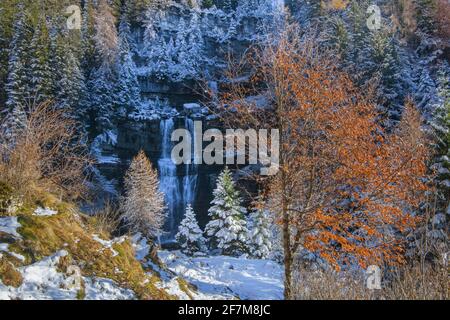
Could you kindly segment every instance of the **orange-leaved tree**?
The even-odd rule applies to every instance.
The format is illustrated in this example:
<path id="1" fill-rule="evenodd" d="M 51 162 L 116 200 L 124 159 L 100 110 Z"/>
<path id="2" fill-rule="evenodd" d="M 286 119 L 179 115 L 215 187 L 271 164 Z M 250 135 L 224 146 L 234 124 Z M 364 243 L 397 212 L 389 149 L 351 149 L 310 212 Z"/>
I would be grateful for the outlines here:
<path id="1" fill-rule="evenodd" d="M 422 200 L 427 187 L 425 180 L 428 151 L 425 139 L 420 128 L 420 116 L 411 103 L 407 103 L 403 119 L 397 128 L 388 132 L 382 125 L 370 92 L 360 94 L 348 75 L 337 68 L 332 55 L 319 46 L 311 35 L 300 36 L 301 32 L 297 25 L 287 25 L 285 30 L 271 40 L 269 45 L 253 50 L 238 64 L 233 64 L 228 75 L 231 79 L 250 79 L 246 81 L 229 81 L 228 91 L 221 95 L 218 110 L 227 125 L 243 128 L 268 129 L 278 129 L 280 133 L 280 171 L 273 177 L 258 177 L 266 185 L 267 205 L 276 216 L 283 235 L 285 278 L 285 298 L 292 298 L 292 276 L 294 256 L 301 248 L 314 252 L 338 269 L 351 264 L 358 264 L 364 268 L 371 264 L 399 264 L 404 262 L 403 255 L 404 250 L 402 233 L 410 231 L 417 221 L 414 213 Z"/>

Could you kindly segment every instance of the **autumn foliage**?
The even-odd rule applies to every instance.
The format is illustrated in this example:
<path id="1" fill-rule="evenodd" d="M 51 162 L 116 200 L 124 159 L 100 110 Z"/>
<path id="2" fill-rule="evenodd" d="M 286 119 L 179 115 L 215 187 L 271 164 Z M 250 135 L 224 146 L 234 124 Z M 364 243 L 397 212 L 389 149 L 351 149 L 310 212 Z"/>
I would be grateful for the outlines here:
<path id="1" fill-rule="evenodd" d="M 372 100 L 370 92 L 360 93 L 347 75 L 336 67 L 332 54 L 319 47 L 311 35 L 297 36 L 302 33 L 296 25 L 291 25 L 267 46 L 256 49 L 230 69 L 229 78 L 242 79 L 242 74 L 251 75 L 248 82 L 230 81 L 229 90 L 222 98 L 222 106 L 218 109 L 228 125 L 258 128 L 276 128 L 280 130 L 280 170 L 276 177 L 265 179 L 267 205 L 276 215 L 283 232 L 286 275 L 285 291 L 286 299 L 291 296 L 291 275 L 294 255 L 299 249 L 304 248 L 319 255 L 337 269 L 350 265 L 358 264 L 364 268 L 371 264 L 384 265 L 397 265 L 404 262 L 404 237 L 398 237 L 411 231 L 417 221 L 415 211 L 419 206 L 427 189 L 425 180 L 428 151 L 425 138 L 420 128 L 421 123 L 419 114 L 411 102 L 406 103 L 403 119 L 393 131 L 389 132 L 381 125 L 382 121 Z M 262 107 L 247 96 L 264 96 L 269 105 Z"/>

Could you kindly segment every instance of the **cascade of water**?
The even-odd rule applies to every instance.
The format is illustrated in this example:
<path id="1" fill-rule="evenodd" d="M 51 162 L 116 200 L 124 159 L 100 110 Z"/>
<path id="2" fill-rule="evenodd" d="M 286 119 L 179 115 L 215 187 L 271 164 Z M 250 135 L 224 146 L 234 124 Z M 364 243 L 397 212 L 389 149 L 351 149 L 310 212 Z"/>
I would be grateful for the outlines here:
<path id="1" fill-rule="evenodd" d="M 185 165 L 184 174 L 181 180 L 177 173 L 177 167 L 171 158 L 171 153 L 173 145 L 171 141 L 171 135 L 175 128 L 173 119 L 161 120 L 160 127 L 160 132 L 162 140 L 161 151 L 161 156 L 158 162 L 160 177 L 160 189 L 165 195 L 165 199 L 168 211 L 167 228 L 169 232 L 169 237 L 173 238 L 177 231 L 177 225 L 184 215 L 184 211 L 188 204 L 194 204 L 198 187 L 198 166 L 192 163 Z M 185 128 L 191 133 L 192 141 L 195 141 L 195 134 L 193 119 L 185 118 Z M 192 158 L 194 153 L 192 148 Z"/>
<path id="2" fill-rule="evenodd" d="M 174 235 L 176 227 L 176 215 L 179 211 L 179 207 L 183 197 L 177 175 L 177 168 L 171 157 L 172 144 L 171 139 L 171 135 L 174 129 L 174 123 L 173 119 L 161 120 L 160 127 L 160 133 L 162 138 L 161 157 L 158 162 L 160 177 L 160 190 L 165 194 L 165 198 L 168 211 L 168 218 L 167 223 L 170 236 Z"/>
<path id="3" fill-rule="evenodd" d="M 194 151 L 194 145 L 192 145 L 192 149 L 191 153 L 192 155 L 192 159 L 191 164 L 185 164 L 185 174 L 183 178 L 183 203 L 184 209 L 188 204 L 192 204 L 195 200 L 196 195 L 197 191 L 198 173 L 198 169 L 197 165 L 193 163 Z M 194 123 L 192 119 L 186 117 L 185 122 L 185 128 L 191 133 L 192 141 L 195 141 L 195 136 Z"/>

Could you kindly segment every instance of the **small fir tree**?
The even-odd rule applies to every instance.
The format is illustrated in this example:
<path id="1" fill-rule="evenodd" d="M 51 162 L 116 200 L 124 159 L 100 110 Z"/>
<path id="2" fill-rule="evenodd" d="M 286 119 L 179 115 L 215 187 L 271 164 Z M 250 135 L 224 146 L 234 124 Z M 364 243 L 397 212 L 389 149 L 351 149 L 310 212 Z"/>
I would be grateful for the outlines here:
<path id="1" fill-rule="evenodd" d="M 230 170 L 227 167 L 220 175 L 217 181 L 217 187 L 214 191 L 214 200 L 210 203 L 213 205 L 209 210 L 209 214 L 211 220 L 206 227 L 205 232 L 209 240 L 210 249 L 220 249 L 222 254 L 236 256 L 247 252 L 248 248 L 248 232 L 245 219 L 246 209 L 241 206 L 241 201 L 239 193 L 235 186 Z"/>
<path id="2" fill-rule="evenodd" d="M 180 225 L 177 233 L 176 238 L 182 249 L 182 252 L 189 255 L 193 255 L 197 252 L 201 251 L 203 246 L 204 246 L 205 240 L 203 236 L 203 233 L 199 226 L 194 212 L 190 203 L 186 209 L 185 216 Z"/>

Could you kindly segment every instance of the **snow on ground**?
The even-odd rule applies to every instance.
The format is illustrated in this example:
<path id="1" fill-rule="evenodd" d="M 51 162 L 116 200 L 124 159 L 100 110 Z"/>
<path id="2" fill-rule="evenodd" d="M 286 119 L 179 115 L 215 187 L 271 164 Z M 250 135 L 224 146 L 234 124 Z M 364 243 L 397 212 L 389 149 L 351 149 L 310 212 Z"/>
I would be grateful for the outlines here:
<path id="1" fill-rule="evenodd" d="M 186 288 L 183 290 L 180 286 L 180 277 L 170 270 L 162 266 L 162 267 L 154 263 L 154 262 L 147 258 L 150 252 L 150 247 L 148 244 L 146 239 L 139 233 L 132 237 L 132 242 L 135 252 L 136 259 L 141 262 L 144 267 L 148 268 L 157 273 L 161 277 L 161 282 L 155 285 L 159 288 L 163 289 L 168 293 L 177 297 L 182 300 L 216 300 L 229 298 L 224 296 L 216 294 L 205 294 L 196 290 L 192 290 L 188 288 L 186 293 Z"/>
<path id="2" fill-rule="evenodd" d="M 119 287 L 115 282 L 109 279 L 99 278 L 87 278 L 83 277 L 85 285 L 86 295 L 85 300 L 131 300 L 136 298 L 134 292 L 131 290 Z"/>
<path id="3" fill-rule="evenodd" d="M 23 282 L 21 286 L 17 288 L 10 287 L 3 285 L 0 280 L 0 300 L 18 299 L 21 300 L 70 300 L 75 299 L 80 288 L 72 285 L 73 281 L 73 276 L 69 276 L 62 273 L 58 272 L 57 267 L 60 258 L 67 255 L 66 250 L 61 250 L 54 255 L 28 266 L 18 268 L 18 271 L 22 274 Z M 92 278 L 82 277 L 85 287 L 85 299 L 92 300 L 117 300 L 134 299 L 136 295 L 130 290 L 121 288 L 111 280 L 100 278 Z"/>
<path id="4" fill-rule="evenodd" d="M 150 249 L 146 239 L 142 237 L 141 233 L 137 233 L 131 238 L 132 244 L 135 251 L 135 255 L 137 260 L 140 261 L 144 260 L 146 256 L 148 256 Z"/>
<path id="5" fill-rule="evenodd" d="M 21 226 L 17 219 L 17 217 L 3 217 L 1 218 L 0 219 L 0 232 L 3 232 L 11 235 L 18 238 L 21 238 L 20 234 L 17 232 L 17 228 Z"/>
<path id="6" fill-rule="evenodd" d="M 38 216 L 52 216 L 58 214 L 58 211 L 47 208 L 38 207 L 34 212 L 33 215 Z"/>
<path id="7" fill-rule="evenodd" d="M 270 300 L 283 299 L 283 273 L 282 266 L 270 260 L 255 260 L 222 256 L 200 257 L 189 257 L 178 251 L 159 251 L 158 255 L 163 265 L 162 267 L 145 258 L 149 255 L 150 249 L 145 238 L 138 234 L 132 237 L 132 241 L 137 259 L 145 266 L 158 273 L 161 278 L 161 282 L 158 286 L 164 289 L 170 294 L 174 295 L 181 299 L 209 300 L 226 299 L 241 299 L 245 300 L 252 299 Z M 180 287 L 179 278 L 184 280 L 198 288 L 187 292 Z"/>
<path id="8" fill-rule="evenodd" d="M 21 226 L 17 219 L 17 217 L 3 217 L 1 218 L 0 219 L 0 232 L 2 232 L 13 236 L 20 239 L 21 237 L 19 233 L 18 234 L 17 229 Z M 1 252 L 7 253 L 13 256 L 22 261 L 25 261 L 25 257 L 19 254 L 9 251 L 8 246 L 10 246 L 6 243 L 0 243 L 0 258 L 2 257 L 2 253 Z"/>
<path id="9" fill-rule="evenodd" d="M 159 251 L 159 257 L 166 266 L 173 272 L 183 278 L 197 287 L 200 295 L 206 299 L 229 299 L 238 298 L 244 300 L 254 299 L 255 300 L 270 300 L 283 299 L 283 273 L 282 266 L 272 261 L 266 260 L 256 260 L 223 256 L 201 257 L 188 257 L 177 251 Z"/>

